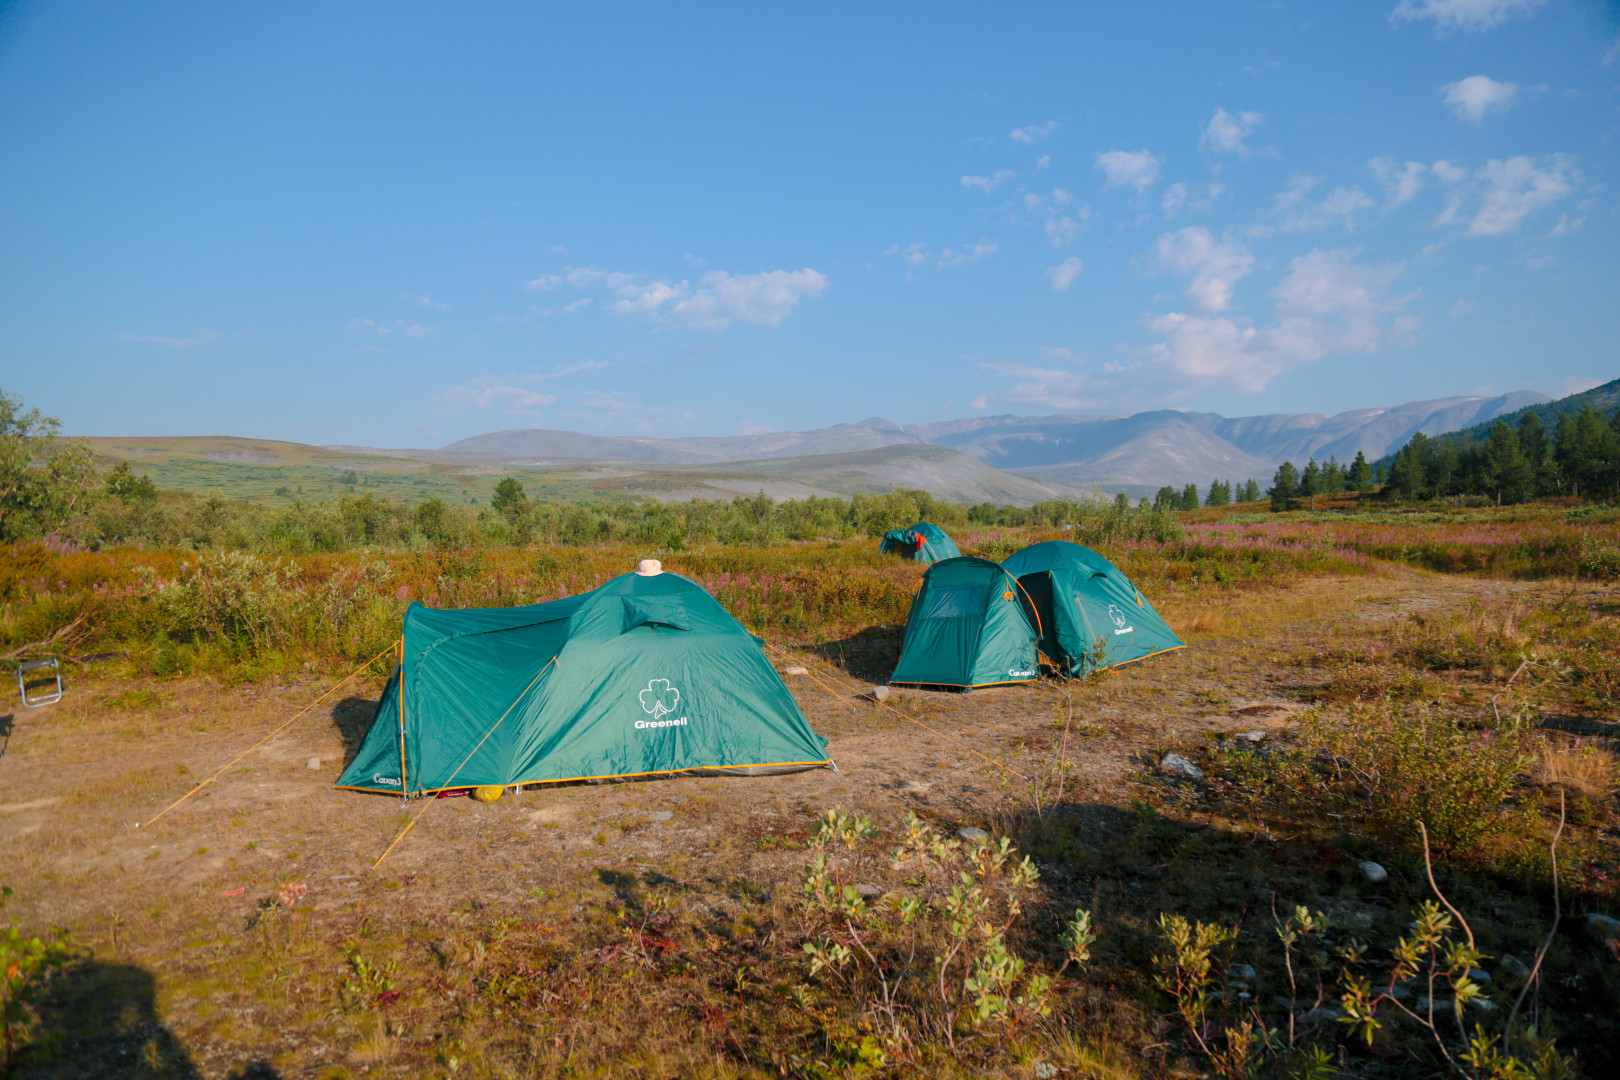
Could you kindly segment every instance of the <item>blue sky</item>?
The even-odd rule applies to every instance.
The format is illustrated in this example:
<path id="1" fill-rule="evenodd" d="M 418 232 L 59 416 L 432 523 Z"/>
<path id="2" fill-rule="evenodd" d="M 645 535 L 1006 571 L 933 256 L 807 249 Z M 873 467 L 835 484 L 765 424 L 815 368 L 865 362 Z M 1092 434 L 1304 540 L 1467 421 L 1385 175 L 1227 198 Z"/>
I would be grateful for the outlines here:
<path id="1" fill-rule="evenodd" d="M 1380 3 L 637 5 L 186 5 L 14 4 L 0 8 L 0 383 L 83 434 L 233 434 L 321 443 L 432 447 L 480 431 L 533 426 L 659 436 L 801 429 L 883 415 L 902 423 L 995 413 L 1330 412 L 1446 395 L 1532 388 L 1555 396 L 1620 375 L 1620 245 L 1615 184 L 1620 113 L 1620 18 L 1615 5 L 1577 0 L 1384 0 Z"/>

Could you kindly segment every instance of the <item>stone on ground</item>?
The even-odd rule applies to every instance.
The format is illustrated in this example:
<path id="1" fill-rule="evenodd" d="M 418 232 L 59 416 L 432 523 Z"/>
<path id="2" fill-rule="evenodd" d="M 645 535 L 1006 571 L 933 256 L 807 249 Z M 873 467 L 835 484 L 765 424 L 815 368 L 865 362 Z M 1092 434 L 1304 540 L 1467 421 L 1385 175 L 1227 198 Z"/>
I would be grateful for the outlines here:
<path id="1" fill-rule="evenodd" d="M 973 842 L 988 839 L 988 833 L 981 829 L 973 827 L 965 827 L 957 831 L 956 835 L 961 839 L 968 842 Z"/>
<path id="2" fill-rule="evenodd" d="M 1372 884 L 1382 884 L 1388 880 L 1388 872 L 1378 863 L 1371 861 L 1364 861 L 1360 865 L 1365 878 Z"/>
<path id="3" fill-rule="evenodd" d="M 306 767 L 312 770 L 319 770 L 321 767 L 321 759 L 318 757 L 310 757 L 306 763 Z"/>
<path id="4" fill-rule="evenodd" d="M 890 687 L 886 685 L 879 685 L 872 688 L 871 692 L 871 696 L 876 700 L 880 702 L 888 700 L 891 693 Z"/>
<path id="5" fill-rule="evenodd" d="M 1161 759 L 1160 766 L 1161 771 L 1169 774 L 1182 776 L 1193 779 L 1202 779 L 1204 774 L 1195 764 L 1178 754 L 1174 753 L 1168 753 Z"/>
<path id="6" fill-rule="evenodd" d="M 786 674 L 792 676 L 803 676 L 808 674 L 807 668 L 800 666 L 790 666 L 785 669 Z"/>

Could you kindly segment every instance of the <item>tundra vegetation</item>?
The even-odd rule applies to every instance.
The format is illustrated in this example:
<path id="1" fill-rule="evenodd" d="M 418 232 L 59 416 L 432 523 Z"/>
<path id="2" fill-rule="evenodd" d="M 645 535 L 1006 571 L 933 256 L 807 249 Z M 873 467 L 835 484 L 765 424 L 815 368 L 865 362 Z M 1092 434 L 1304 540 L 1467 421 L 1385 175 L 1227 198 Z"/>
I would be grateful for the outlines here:
<path id="1" fill-rule="evenodd" d="M 550 505 L 504 483 L 489 507 L 346 498 L 273 510 L 155 490 L 131 469 L 99 467 L 8 400 L 0 593 L 0 656 L 60 658 L 69 690 L 61 705 L 0 716 L 2 1070 L 11 1076 L 802 1076 L 1602 1076 L 1620 1067 L 1620 774 L 1620 510 L 1580 496 L 1507 505 L 1410 504 L 1344 489 L 1311 510 L 1274 513 L 1258 499 L 1187 510 L 1096 500 L 1021 508 L 951 506 L 909 491 L 837 501 Z M 840 773 L 573 786 L 437 804 L 385 863 L 371 866 L 406 821 L 397 801 L 330 790 L 330 781 L 365 730 L 386 669 L 382 660 L 159 822 L 154 815 L 392 642 L 408 602 L 453 607 L 533 603 L 591 588 L 644 556 L 699 581 L 765 640 L 817 730 L 828 736 Z M 881 704 L 862 694 L 891 667 L 922 568 L 878 552 L 873 536 L 922 517 L 951 529 L 965 553 L 999 559 L 1035 540 L 1072 538 L 1105 552 L 1150 596 L 1191 648 L 1091 680 L 956 694 L 898 690 Z M 1160 768 L 1170 751 L 1201 777 Z"/>

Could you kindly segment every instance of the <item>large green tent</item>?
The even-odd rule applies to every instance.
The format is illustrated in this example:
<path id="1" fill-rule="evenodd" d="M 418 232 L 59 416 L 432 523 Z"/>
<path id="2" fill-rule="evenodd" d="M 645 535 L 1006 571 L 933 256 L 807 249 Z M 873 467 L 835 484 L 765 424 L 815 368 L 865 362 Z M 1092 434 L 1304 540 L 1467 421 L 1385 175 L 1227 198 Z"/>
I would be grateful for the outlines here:
<path id="1" fill-rule="evenodd" d="M 1020 594 L 1039 628 L 1041 652 L 1066 675 L 1077 676 L 1096 669 L 1115 667 L 1185 646 L 1134 584 L 1110 561 L 1089 548 L 1069 542 L 1054 541 L 1032 545 L 1004 560 L 1000 567 L 1018 581 Z"/>
<path id="2" fill-rule="evenodd" d="M 906 528 L 891 530 L 884 535 L 880 548 L 880 554 L 898 550 L 905 558 L 924 563 L 931 563 L 960 556 L 960 552 L 951 537 L 936 525 L 928 522 L 919 522 Z"/>
<path id="3" fill-rule="evenodd" d="M 900 660 L 890 680 L 894 683 L 968 688 L 1033 680 L 1040 677 L 1036 651 L 1038 636 L 1025 604 L 1020 602 L 1017 583 L 994 562 L 972 557 L 959 557 L 936 562 L 927 572 L 909 613 Z"/>
<path id="4" fill-rule="evenodd" d="M 585 594 L 536 605 L 501 609 L 437 610 L 413 602 L 405 612 L 401 663 L 386 686 L 375 721 L 337 786 L 357 790 L 418 794 L 456 788 L 717 770 L 735 773 L 779 772 L 829 765 L 825 740 L 816 735 L 754 637 L 697 584 L 675 574 L 654 572 L 619 576 Z"/>

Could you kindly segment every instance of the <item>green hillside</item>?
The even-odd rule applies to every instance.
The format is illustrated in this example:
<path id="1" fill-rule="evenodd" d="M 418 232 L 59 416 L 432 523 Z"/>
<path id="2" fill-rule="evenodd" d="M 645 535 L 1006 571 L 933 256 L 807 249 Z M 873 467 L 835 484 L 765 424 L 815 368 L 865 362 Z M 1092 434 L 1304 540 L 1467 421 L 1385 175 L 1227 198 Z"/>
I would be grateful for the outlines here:
<path id="1" fill-rule="evenodd" d="M 1455 442 L 1459 450 L 1486 442 L 1491 427 L 1500 422 L 1505 422 L 1515 430 L 1526 413 L 1535 413 L 1549 432 L 1555 427 L 1558 416 L 1565 414 L 1577 414 L 1589 406 L 1607 419 L 1612 418 L 1620 408 L 1620 379 L 1615 379 L 1594 388 L 1556 400 L 1526 407 L 1479 424 L 1441 435 Z M 1396 455 L 1390 454 L 1376 462 L 1388 469 Z"/>

